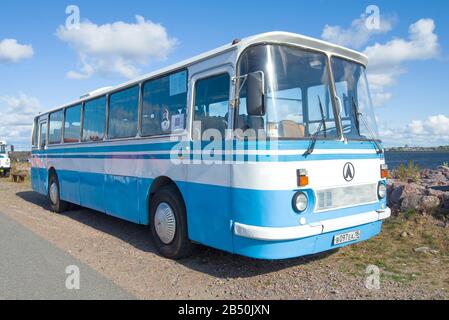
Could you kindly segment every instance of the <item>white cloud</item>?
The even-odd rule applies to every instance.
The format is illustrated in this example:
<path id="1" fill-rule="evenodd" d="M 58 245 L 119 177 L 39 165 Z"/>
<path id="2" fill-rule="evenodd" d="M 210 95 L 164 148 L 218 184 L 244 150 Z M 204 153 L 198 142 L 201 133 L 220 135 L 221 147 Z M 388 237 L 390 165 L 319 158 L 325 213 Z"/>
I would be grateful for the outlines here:
<path id="1" fill-rule="evenodd" d="M 5 39 L 0 42 L 0 63 L 16 63 L 22 60 L 31 58 L 34 54 L 33 46 L 29 45 L 24 45 L 20 44 L 14 39 Z"/>
<path id="2" fill-rule="evenodd" d="M 10 144 L 15 145 L 17 149 L 30 149 L 32 127 L 34 118 L 42 108 L 38 98 L 30 97 L 23 93 L 19 93 L 18 95 L 12 96 L 0 96 L 0 115 L 1 119 L 0 134 L 0 139 L 5 140 Z"/>
<path id="3" fill-rule="evenodd" d="M 417 146 L 430 146 L 449 145 L 449 117 L 441 114 L 440 115 L 430 116 L 423 120 L 413 120 L 407 126 L 392 128 L 386 127 L 380 128 L 380 135 L 384 142 L 388 146 L 400 146 L 404 145 Z"/>
<path id="4" fill-rule="evenodd" d="M 435 29 L 435 22 L 431 19 L 421 19 L 409 27 L 409 40 L 399 39 L 394 39 L 384 44 L 377 43 L 372 46 L 367 47 L 364 52 L 370 59 L 370 66 L 373 68 L 386 68 L 397 65 L 405 61 L 420 60 L 435 58 L 439 52 L 438 36 L 434 33 Z"/>
<path id="5" fill-rule="evenodd" d="M 368 72 L 368 76 L 373 94 L 373 101 L 376 106 L 382 106 L 393 96 L 387 92 L 386 89 L 396 84 L 400 75 L 406 72 L 402 64 L 408 61 L 415 61 L 432 59 L 438 57 L 440 51 L 440 47 L 438 41 L 438 37 L 435 33 L 435 22 L 431 19 L 421 19 L 409 27 L 409 36 L 408 40 L 397 38 L 390 41 L 384 44 L 377 43 L 366 48 L 364 52 L 368 57 L 370 61 Z"/>
<path id="6" fill-rule="evenodd" d="M 95 74 L 105 75 L 118 74 L 127 78 L 132 78 L 137 76 L 140 72 L 140 68 L 146 66 L 153 60 L 164 60 L 173 49 L 177 43 L 176 39 L 169 36 L 166 30 L 163 26 L 144 19 L 142 16 L 136 16 L 136 23 L 130 24 L 123 22 L 117 22 L 110 24 L 98 25 L 88 21 L 82 22 L 79 28 L 68 28 L 60 26 L 56 33 L 59 39 L 67 43 L 77 52 L 79 59 L 80 67 L 78 71 L 71 71 L 66 74 L 70 79 L 85 79 L 90 77 Z"/>
<path id="7" fill-rule="evenodd" d="M 322 33 L 322 38 L 327 41 L 344 46 L 348 47 L 359 48 L 365 45 L 370 39 L 373 35 L 385 33 L 391 30 L 394 22 L 394 18 L 388 19 L 381 17 L 380 24 L 380 28 L 367 29 L 365 21 L 366 23 L 367 16 L 363 13 L 360 18 L 357 19 L 352 22 L 350 27 L 346 29 L 340 26 L 334 26 L 326 25 Z"/>
<path id="8" fill-rule="evenodd" d="M 437 34 L 435 32 L 435 22 L 431 19 L 421 19 L 409 26 L 409 32 L 408 39 L 395 38 L 383 44 L 377 43 L 367 47 L 362 51 L 369 59 L 368 77 L 372 91 L 373 102 L 376 107 L 383 106 L 392 98 L 392 94 L 388 92 L 388 88 L 396 85 L 400 76 L 406 72 L 403 63 L 409 61 L 416 61 L 432 59 L 438 57 L 440 51 L 440 47 Z M 338 44 L 349 47 L 360 48 L 368 43 L 373 35 L 389 32 L 395 22 L 396 18 L 390 18 L 380 17 L 380 28 L 371 30 L 366 27 L 365 22 L 367 16 L 364 13 L 361 17 L 353 21 L 350 27 L 346 29 L 340 26 L 325 26 L 322 35 L 322 39 Z"/>

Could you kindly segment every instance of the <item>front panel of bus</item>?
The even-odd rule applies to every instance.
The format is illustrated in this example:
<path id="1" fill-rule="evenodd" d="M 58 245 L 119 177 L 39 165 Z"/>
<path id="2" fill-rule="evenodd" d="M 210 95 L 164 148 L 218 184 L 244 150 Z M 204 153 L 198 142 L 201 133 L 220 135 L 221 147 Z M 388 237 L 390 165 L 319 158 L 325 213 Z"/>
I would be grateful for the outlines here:
<path id="1" fill-rule="evenodd" d="M 379 233 L 383 220 L 390 215 L 385 198 L 385 165 L 382 147 L 377 139 L 377 130 L 365 74 L 365 68 L 358 63 L 339 57 L 333 57 L 317 51 L 290 46 L 265 44 L 251 47 L 241 56 L 239 66 L 239 105 L 236 110 L 235 129 L 241 133 L 236 152 L 247 155 L 244 162 L 233 166 L 233 188 L 234 248 L 237 253 L 258 258 L 287 258 L 324 251 L 371 238 Z M 258 94 L 262 94 L 262 100 L 257 99 Z"/>

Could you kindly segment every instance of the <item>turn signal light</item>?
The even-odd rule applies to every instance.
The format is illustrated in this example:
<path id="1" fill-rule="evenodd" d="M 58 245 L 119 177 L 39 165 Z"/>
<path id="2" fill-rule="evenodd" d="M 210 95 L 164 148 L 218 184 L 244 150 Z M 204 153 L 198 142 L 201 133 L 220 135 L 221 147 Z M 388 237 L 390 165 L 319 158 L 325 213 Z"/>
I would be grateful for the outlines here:
<path id="1" fill-rule="evenodd" d="M 308 175 L 307 170 L 303 169 L 299 169 L 297 172 L 297 176 L 298 180 L 297 180 L 299 188 L 300 187 L 304 187 L 308 185 L 309 185 L 309 179 Z"/>
<path id="2" fill-rule="evenodd" d="M 383 179 L 387 179 L 389 175 L 389 173 L 388 166 L 386 165 L 381 165 L 381 178 Z"/>

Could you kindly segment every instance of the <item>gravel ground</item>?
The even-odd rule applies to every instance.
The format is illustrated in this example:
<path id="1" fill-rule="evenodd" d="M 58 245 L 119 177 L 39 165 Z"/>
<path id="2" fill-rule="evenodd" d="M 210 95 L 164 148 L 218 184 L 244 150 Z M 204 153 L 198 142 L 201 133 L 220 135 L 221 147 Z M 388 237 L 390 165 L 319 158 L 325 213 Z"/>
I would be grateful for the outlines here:
<path id="1" fill-rule="evenodd" d="M 158 255 L 152 242 L 149 230 L 145 227 L 136 225 L 86 209 L 78 209 L 62 215 L 51 214 L 46 198 L 31 191 L 27 184 L 14 184 L 1 179 L 0 184 L 0 207 L 2 212 L 31 231 L 42 237 L 92 268 L 136 297 L 143 299 L 448 299 L 447 290 L 425 287 L 419 283 L 400 283 L 386 277 L 381 277 L 381 290 L 369 290 L 365 288 L 364 266 L 357 272 L 343 272 L 339 266 L 344 265 L 351 265 L 351 261 L 343 254 L 347 248 L 317 256 L 280 261 L 260 261 L 232 255 L 200 246 L 193 257 L 178 262 L 165 259 Z"/>

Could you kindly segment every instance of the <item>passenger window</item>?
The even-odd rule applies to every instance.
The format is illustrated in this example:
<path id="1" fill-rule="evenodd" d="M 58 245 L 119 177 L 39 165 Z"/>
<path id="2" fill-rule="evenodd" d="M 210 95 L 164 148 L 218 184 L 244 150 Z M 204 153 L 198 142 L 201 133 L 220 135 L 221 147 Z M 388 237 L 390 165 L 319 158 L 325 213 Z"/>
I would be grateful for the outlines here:
<path id="1" fill-rule="evenodd" d="M 33 126 L 32 141 L 32 146 L 35 147 L 33 148 L 38 147 L 38 129 L 39 131 L 38 124 L 38 118 L 35 118 L 33 122 Z"/>
<path id="2" fill-rule="evenodd" d="M 61 143 L 62 132 L 63 110 L 56 112 L 50 114 L 50 118 L 49 137 L 49 144 L 57 144 Z"/>
<path id="3" fill-rule="evenodd" d="M 44 149 L 47 143 L 47 122 L 43 122 L 40 124 L 39 133 L 39 138 L 40 136 L 39 142 L 40 140 L 39 145 L 40 149 Z"/>
<path id="4" fill-rule="evenodd" d="M 139 85 L 131 88 L 112 94 L 109 101 L 109 117 L 108 138 L 112 139 L 129 138 L 136 137 L 138 130 L 138 116 L 139 94 Z"/>
<path id="5" fill-rule="evenodd" d="M 72 107 L 66 109 L 65 117 L 64 136 L 64 143 L 74 143 L 79 142 L 81 133 L 81 104 L 76 106 Z"/>
<path id="6" fill-rule="evenodd" d="M 230 80 L 229 74 L 223 74 L 205 79 L 196 81 L 195 94 L 194 121 L 196 122 L 195 127 L 201 124 L 201 131 L 194 130 L 194 140 L 200 140 L 206 130 L 213 129 L 218 130 L 223 138 L 225 138 L 225 131 L 228 127 L 229 113 L 229 102 Z"/>
<path id="7" fill-rule="evenodd" d="M 103 140 L 105 131 L 106 113 L 106 97 L 102 97 L 97 99 L 86 102 L 84 106 L 83 132 L 83 142 L 95 142 Z"/>
<path id="8" fill-rule="evenodd" d="M 142 117 L 142 136 L 148 136 L 165 135 L 178 132 L 182 132 L 185 128 L 186 122 L 187 100 L 187 71 L 183 71 L 158 79 L 150 81 L 144 84 L 143 94 Z"/>

